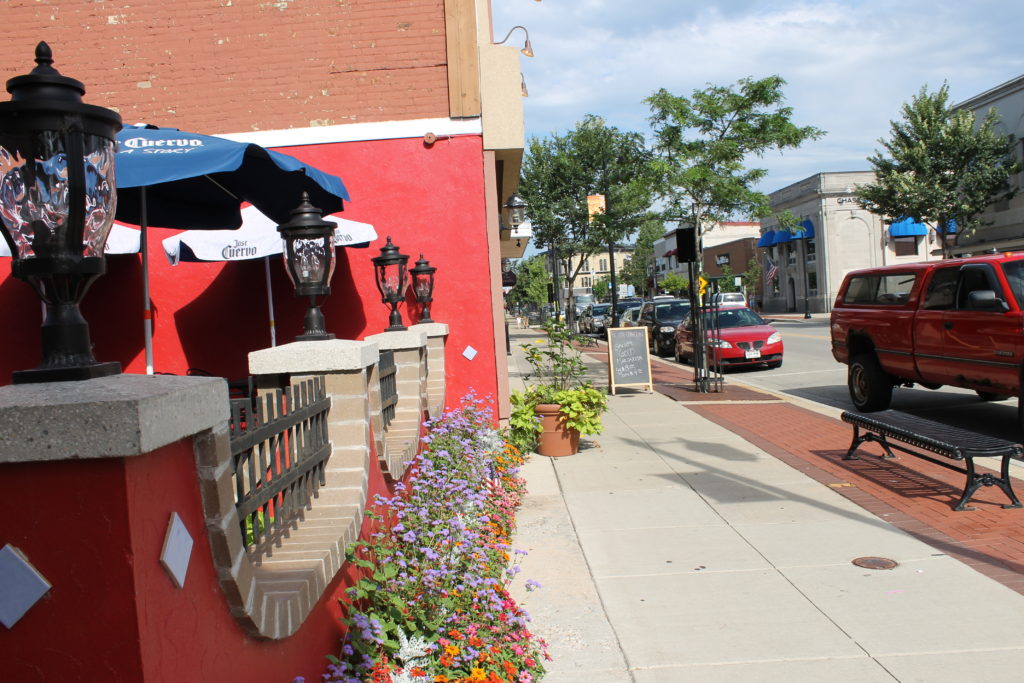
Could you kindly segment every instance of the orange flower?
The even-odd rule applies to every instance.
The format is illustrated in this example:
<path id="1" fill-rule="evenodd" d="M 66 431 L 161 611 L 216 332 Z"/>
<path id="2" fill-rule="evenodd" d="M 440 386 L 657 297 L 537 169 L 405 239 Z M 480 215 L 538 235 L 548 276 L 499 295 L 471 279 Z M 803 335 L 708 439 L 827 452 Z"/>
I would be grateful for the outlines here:
<path id="1" fill-rule="evenodd" d="M 472 668 L 470 677 L 466 679 L 474 683 L 486 683 L 487 677 L 483 669 L 479 668 Z"/>
<path id="2" fill-rule="evenodd" d="M 516 677 L 517 673 L 516 669 L 512 664 L 505 660 L 502 664 L 505 671 L 509 678 L 514 681 Z"/>
<path id="3" fill-rule="evenodd" d="M 448 645 L 444 647 L 445 653 L 453 657 L 459 654 L 461 650 L 456 646 L 452 645 Z"/>
<path id="4" fill-rule="evenodd" d="M 449 683 L 449 679 L 447 676 L 439 674 L 434 677 L 433 683 Z"/>

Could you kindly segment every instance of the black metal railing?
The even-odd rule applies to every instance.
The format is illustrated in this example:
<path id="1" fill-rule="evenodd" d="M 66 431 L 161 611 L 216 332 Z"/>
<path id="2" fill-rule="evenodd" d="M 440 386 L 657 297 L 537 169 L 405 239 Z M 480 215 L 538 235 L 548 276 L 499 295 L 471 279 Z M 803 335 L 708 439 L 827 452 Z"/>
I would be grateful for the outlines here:
<path id="1" fill-rule="evenodd" d="M 330 403 L 322 376 L 262 396 L 231 400 L 230 439 L 235 482 L 235 500 L 246 548 L 272 543 L 296 522 L 325 481 L 325 463 L 330 453 L 327 418 Z"/>
<path id="2" fill-rule="evenodd" d="M 397 384 L 397 369 L 394 359 L 394 352 L 390 350 L 380 351 L 380 358 L 378 366 L 379 374 L 383 425 L 385 430 L 394 418 L 398 401 Z"/>

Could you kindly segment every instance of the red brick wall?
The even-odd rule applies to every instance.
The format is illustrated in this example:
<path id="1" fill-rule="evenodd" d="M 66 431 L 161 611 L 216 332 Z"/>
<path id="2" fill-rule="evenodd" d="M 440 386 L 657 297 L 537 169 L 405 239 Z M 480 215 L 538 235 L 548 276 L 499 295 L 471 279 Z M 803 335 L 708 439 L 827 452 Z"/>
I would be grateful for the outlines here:
<path id="1" fill-rule="evenodd" d="M 56 69 L 86 84 L 86 102 L 119 110 L 125 122 L 149 122 L 210 134 L 448 116 L 444 0 L 104 0 L 11 0 L 0 4 L 0 17 L 5 37 L 0 43 L 0 80 L 30 71 L 37 41 L 46 40 L 54 51 Z"/>

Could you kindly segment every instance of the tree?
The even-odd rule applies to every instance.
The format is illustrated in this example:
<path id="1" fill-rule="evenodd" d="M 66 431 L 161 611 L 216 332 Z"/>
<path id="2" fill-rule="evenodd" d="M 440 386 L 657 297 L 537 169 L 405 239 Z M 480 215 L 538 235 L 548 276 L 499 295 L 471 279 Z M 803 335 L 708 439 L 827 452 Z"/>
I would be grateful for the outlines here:
<path id="1" fill-rule="evenodd" d="M 742 79 L 733 87 L 711 86 L 694 91 L 691 98 L 673 95 L 662 88 L 646 100 L 652 111 L 650 119 L 658 158 L 656 166 L 661 175 L 666 218 L 697 229 L 701 235 L 710 225 L 739 217 L 759 218 L 770 214 L 769 198 L 753 188 L 768 175 L 766 169 L 746 167 L 747 160 L 773 150 L 781 151 L 800 146 L 803 142 L 821 137 L 825 132 L 811 126 L 799 127 L 791 122 L 792 108 L 782 106 L 784 79 L 774 74 L 760 80 Z"/>
<path id="2" fill-rule="evenodd" d="M 678 297 L 682 296 L 685 291 L 689 288 L 689 281 L 678 273 L 670 272 L 658 281 L 658 288 L 671 294 Z"/>
<path id="3" fill-rule="evenodd" d="M 647 218 L 651 199 L 650 178 L 650 155 L 640 134 L 607 126 L 601 117 L 588 115 L 564 136 L 555 134 L 545 139 L 532 138 L 523 165 L 519 192 L 527 204 L 532 224 L 535 243 L 552 247 L 567 272 L 567 289 L 570 293 L 586 259 L 608 249 L 609 244 L 621 242 L 636 231 Z M 592 217 L 588 214 L 587 195 L 606 195 L 606 212 Z"/>
<path id="4" fill-rule="evenodd" d="M 1020 171 L 1020 164 L 1013 159 L 1013 137 L 995 131 L 999 118 L 995 109 L 990 109 L 979 125 L 971 111 L 953 109 L 948 102 L 948 85 L 944 84 L 937 92 L 929 93 L 926 85 L 902 109 L 902 121 L 891 121 L 891 138 L 879 141 L 885 150 L 869 157 L 878 182 L 858 187 L 858 194 L 865 208 L 891 221 L 909 217 L 928 226 L 938 234 L 945 258 L 952 255 L 944 233 L 969 234 L 981 225 L 980 216 L 991 203 L 1012 197 L 1015 193 L 1009 182 L 1010 176 Z"/>
<path id="5" fill-rule="evenodd" d="M 592 290 L 595 296 L 598 301 L 604 301 L 610 296 L 611 290 L 611 285 L 610 276 L 603 276 L 597 280 L 592 287 Z"/>
<path id="6" fill-rule="evenodd" d="M 743 286 L 749 296 L 755 295 L 762 290 L 761 281 L 763 270 L 762 266 L 755 257 L 748 262 L 746 272 L 741 275 Z"/>
<path id="7" fill-rule="evenodd" d="M 720 292 L 735 292 L 739 289 L 735 282 L 735 276 L 729 265 L 725 264 L 721 268 L 722 273 L 718 280 L 718 287 Z"/>
<path id="8" fill-rule="evenodd" d="M 649 292 L 650 287 L 647 269 L 652 260 L 654 251 L 653 244 L 664 232 L 664 225 L 659 219 L 651 218 L 641 223 L 634 247 L 634 251 L 628 262 L 624 265 L 620 272 L 622 282 L 632 285 L 638 294 Z"/>
<path id="9" fill-rule="evenodd" d="M 522 304 L 531 303 L 542 305 L 547 302 L 548 294 L 547 286 L 551 279 L 545 267 L 543 256 L 537 255 L 527 259 L 520 260 L 513 266 L 513 270 L 516 274 L 517 278 L 515 287 L 508 294 L 508 299 L 510 303 Z"/>

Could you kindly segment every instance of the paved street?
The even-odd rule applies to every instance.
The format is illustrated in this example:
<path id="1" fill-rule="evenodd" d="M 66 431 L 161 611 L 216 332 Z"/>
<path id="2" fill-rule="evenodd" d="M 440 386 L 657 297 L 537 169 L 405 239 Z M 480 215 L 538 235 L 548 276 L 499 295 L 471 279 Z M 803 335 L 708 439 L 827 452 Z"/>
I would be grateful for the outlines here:
<path id="1" fill-rule="evenodd" d="M 579 454 L 555 460 L 535 455 L 525 469 L 530 491 L 522 511 L 515 545 L 529 551 L 521 576 L 540 581 L 542 590 L 518 595 L 534 617 L 535 629 L 552 643 L 551 683 L 601 681 L 959 681 L 969 677 L 1015 681 L 1024 663 L 1024 638 L 1017 626 L 1024 607 L 1022 510 L 1003 510 L 1000 491 L 979 491 L 975 512 L 952 512 L 963 477 L 915 459 L 841 461 L 852 434 L 833 409 L 814 410 L 790 400 L 730 382 L 722 395 L 700 395 L 688 390 L 689 370 L 668 361 L 653 360 L 656 394 L 634 391 L 611 397 L 605 433 L 587 442 Z M 516 389 L 527 369 L 517 344 L 536 338 L 536 332 L 513 330 L 512 385 Z M 893 559 L 898 565 L 892 570 L 864 569 L 850 561 L 867 556 Z M 604 384 L 607 371 L 600 349 L 587 360 L 596 383 Z"/>

